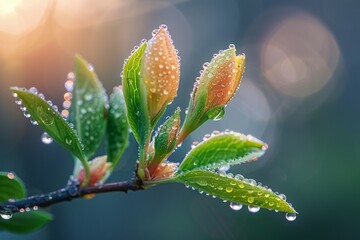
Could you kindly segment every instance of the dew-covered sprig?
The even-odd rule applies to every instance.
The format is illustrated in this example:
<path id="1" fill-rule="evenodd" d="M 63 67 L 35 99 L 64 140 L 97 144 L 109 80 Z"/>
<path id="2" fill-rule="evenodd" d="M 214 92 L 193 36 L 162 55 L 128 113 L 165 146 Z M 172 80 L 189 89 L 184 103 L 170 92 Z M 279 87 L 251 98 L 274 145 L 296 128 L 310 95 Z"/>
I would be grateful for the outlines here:
<path id="1" fill-rule="evenodd" d="M 51 215 L 38 209 L 60 202 L 80 198 L 93 198 L 95 194 L 114 191 L 124 192 L 141 190 L 167 183 L 180 183 L 202 194 L 227 202 L 232 210 L 238 211 L 247 206 L 250 213 L 256 213 L 262 208 L 286 213 L 286 220 L 295 221 L 297 213 L 285 196 L 254 180 L 246 178 L 240 174 L 227 173 L 232 166 L 257 160 L 266 152 L 268 145 L 255 137 L 228 130 L 223 132 L 217 131 L 205 135 L 202 141 L 194 141 L 186 156 L 172 156 L 189 134 L 210 120 L 219 120 L 224 116 L 226 106 L 238 90 L 245 68 L 245 55 L 236 53 L 235 44 L 230 44 L 227 49 L 221 50 L 203 65 L 200 76 L 196 78 L 184 119 L 180 118 L 179 106 L 172 115 L 163 119 L 167 106 L 173 102 L 178 92 L 180 81 L 180 57 L 166 25 L 162 25 L 153 31 L 149 40 L 144 40 L 132 50 L 130 56 L 125 60 L 121 75 L 122 84 L 114 87 L 109 97 L 95 71 L 95 67 L 81 56 L 75 55 L 74 70 L 66 75 L 64 99 L 61 110 L 34 87 L 28 89 L 15 87 L 11 88 L 16 103 L 25 117 L 30 119 L 31 125 L 37 125 L 44 130 L 41 139 L 44 144 L 56 142 L 71 153 L 75 161 L 73 173 L 65 187 L 49 193 L 26 197 L 24 184 L 11 172 L 0 172 L 0 228 L 16 232 L 28 232 L 41 227 L 51 220 Z M 139 146 L 139 154 L 134 156 L 134 177 L 128 180 L 111 183 L 105 183 L 120 160 L 128 143 L 130 129 Z M 172 163 L 170 159 L 183 159 Z M 100 146 L 105 143 L 104 151 Z"/>

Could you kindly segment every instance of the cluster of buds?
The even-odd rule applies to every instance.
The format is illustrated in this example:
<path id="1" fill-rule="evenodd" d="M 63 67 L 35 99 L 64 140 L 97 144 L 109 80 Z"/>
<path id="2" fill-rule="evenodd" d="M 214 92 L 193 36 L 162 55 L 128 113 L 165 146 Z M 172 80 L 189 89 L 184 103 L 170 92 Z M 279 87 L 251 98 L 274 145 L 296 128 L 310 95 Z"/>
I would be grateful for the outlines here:
<path id="1" fill-rule="evenodd" d="M 210 63 L 204 64 L 204 69 L 194 86 L 185 120 L 180 130 L 180 120 L 179 111 L 170 118 L 172 122 L 167 121 L 159 130 L 160 134 L 156 135 L 154 140 L 150 141 L 151 133 L 157 122 L 164 112 L 167 106 L 176 97 L 179 84 L 180 73 L 178 52 L 175 48 L 165 25 L 161 25 L 159 29 L 155 30 L 151 39 L 135 49 L 125 65 L 123 73 L 123 82 L 125 98 L 130 125 L 140 145 L 140 154 L 138 174 L 145 181 L 171 176 L 175 168 L 172 164 L 165 161 L 175 148 L 179 144 L 193 131 L 206 121 L 210 119 L 216 120 L 222 117 L 226 105 L 235 93 L 239 85 L 244 71 L 245 61 L 245 55 L 237 55 L 234 45 L 214 56 Z"/>

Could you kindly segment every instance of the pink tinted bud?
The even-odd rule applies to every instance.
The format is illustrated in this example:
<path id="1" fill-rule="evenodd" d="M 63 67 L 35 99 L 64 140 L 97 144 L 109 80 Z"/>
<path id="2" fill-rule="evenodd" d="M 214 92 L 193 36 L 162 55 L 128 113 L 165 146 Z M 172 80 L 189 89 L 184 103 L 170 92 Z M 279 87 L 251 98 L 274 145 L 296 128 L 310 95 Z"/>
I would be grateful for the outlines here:
<path id="1" fill-rule="evenodd" d="M 236 56 L 235 50 L 234 48 L 230 48 L 220 53 L 214 58 L 212 60 L 209 65 L 204 71 L 201 75 L 200 78 L 197 92 L 200 93 L 200 91 L 207 91 L 207 97 L 204 112 L 211 109 L 215 107 L 225 106 L 230 100 L 233 96 L 238 88 L 244 71 L 245 61 L 245 56 L 243 55 Z"/>
<path id="2" fill-rule="evenodd" d="M 149 113 L 151 121 L 155 118 L 165 109 L 166 105 L 173 101 L 177 93 L 180 75 L 179 64 L 179 60 L 177 54 L 177 50 L 175 49 L 169 34 L 167 31 L 165 26 L 159 26 L 161 27 L 153 32 L 153 37 L 149 40 L 142 59 L 141 66 L 141 76 L 147 91 L 147 100 Z"/>
<path id="3" fill-rule="evenodd" d="M 93 160 L 89 162 L 90 168 L 90 179 L 88 184 L 89 186 L 93 186 L 101 180 L 105 175 L 111 166 L 112 164 L 108 162 L 107 161 L 107 156 L 100 156 L 102 157 L 98 157 Z M 85 172 L 83 168 L 79 171 L 78 179 L 81 185 L 82 181 L 83 182 L 85 176 Z"/>

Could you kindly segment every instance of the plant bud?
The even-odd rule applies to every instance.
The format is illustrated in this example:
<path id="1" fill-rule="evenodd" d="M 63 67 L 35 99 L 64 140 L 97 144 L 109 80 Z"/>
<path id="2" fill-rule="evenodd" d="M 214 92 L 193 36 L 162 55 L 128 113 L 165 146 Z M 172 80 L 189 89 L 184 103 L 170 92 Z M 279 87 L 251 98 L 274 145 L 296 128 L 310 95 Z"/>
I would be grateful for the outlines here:
<path id="1" fill-rule="evenodd" d="M 153 32 L 153 37 L 149 40 L 142 59 L 141 66 L 141 76 L 147 92 L 147 100 L 149 115 L 152 123 L 156 123 L 156 122 L 162 114 L 168 104 L 171 103 L 177 94 L 180 76 L 179 65 L 179 60 L 177 54 L 177 50 L 175 49 L 169 34 L 166 29 L 166 26 L 159 26 L 161 27 Z"/>
<path id="2" fill-rule="evenodd" d="M 111 163 L 107 162 L 107 156 L 102 156 L 96 158 L 89 162 L 90 170 L 90 179 L 88 185 L 89 186 L 93 186 L 97 184 L 106 174 L 111 166 Z M 85 176 L 85 172 L 83 168 L 79 171 L 78 179 L 81 185 L 83 181 Z"/>
<path id="3" fill-rule="evenodd" d="M 209 119 L 218 120 L 224 115 L 224 108 L 233 96 L 238 88 L 244 71 L 245 63 L 245 55 L 240 55 L 236 56 L 236 52 L 235 48 L 231 46 L 229 49 L 222 51 L 213 58 L 210 63 L 204 64 L 204 69 L 201 73 L 200 77 L 195 84 L 189 105 L 187 115 L 179 137 L 179 143 L 189 134 Z"/>

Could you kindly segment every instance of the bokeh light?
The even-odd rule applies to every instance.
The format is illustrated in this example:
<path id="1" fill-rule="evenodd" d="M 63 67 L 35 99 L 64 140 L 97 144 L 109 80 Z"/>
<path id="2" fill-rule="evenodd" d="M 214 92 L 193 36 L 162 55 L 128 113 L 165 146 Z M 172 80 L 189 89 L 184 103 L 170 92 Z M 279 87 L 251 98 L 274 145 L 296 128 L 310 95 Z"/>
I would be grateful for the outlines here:
<path id="1" fill-rule="evenodd" d="M 305 11 L 296 10 L 285 16 L 274 26 L 264 40 L 261 52 L 262 54 L 261 70 L 267 81 L 277 90 L 283 94 L 295 97 L 306 97 L 319 91 L 328 83 L 337 67 L 340 55 L 338 46 L 332 34 L 323 23 Z"/>

